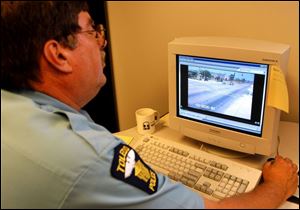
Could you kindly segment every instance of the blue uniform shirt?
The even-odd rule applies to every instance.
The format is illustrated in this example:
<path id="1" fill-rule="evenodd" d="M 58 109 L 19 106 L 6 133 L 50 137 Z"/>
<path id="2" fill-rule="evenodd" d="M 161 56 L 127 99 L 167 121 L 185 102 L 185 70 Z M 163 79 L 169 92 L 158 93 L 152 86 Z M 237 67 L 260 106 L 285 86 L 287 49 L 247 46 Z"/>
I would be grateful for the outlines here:
<path id="1" fill-rule="evenodd" d="M 171 182 L 167 177 L 160 174 L 155 175 L 152 184 L 147 183 L 153 176 L 153 172 L 142 160 L 138 160 L 144 170 L 142 174 L 144 178 L 132 177 L 133 182 L 129 182 L 124 178 L 118 178 L 118 174 L 114 174 L 118 167 L 124 152 L 139 156 L 135 152 L 103 127 L 94 123 L 87 113 L 83 111 L 79 112 L 59 101 L 42 93 L 30 91 L 24 91 L 16 93 L 1 90 L 1 208 L 124 208 L 204 208 L 203 199 L 196 193 L 191 191 L 181 184 Z"/>

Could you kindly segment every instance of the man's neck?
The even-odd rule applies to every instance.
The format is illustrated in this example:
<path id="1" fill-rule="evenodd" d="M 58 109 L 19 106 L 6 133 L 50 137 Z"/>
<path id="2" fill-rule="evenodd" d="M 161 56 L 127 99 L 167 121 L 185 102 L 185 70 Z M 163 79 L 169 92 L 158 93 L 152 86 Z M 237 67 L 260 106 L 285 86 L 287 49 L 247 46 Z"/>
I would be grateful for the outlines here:
<path id="1" fill-rule="evenodd" d="M 32 84 L 34 90 L 43 93 L 52 97 L 73 108 L 78 111 L 80 111 L 80 110 L 82 106 L 81 106 L 75 102 L 69 92 L 63 90 L 65 89 L 61 88 L 60 88 L 54 85 L 49 86 L 44 83 L 42 85 L 35 83 L 36 84 Z"/>

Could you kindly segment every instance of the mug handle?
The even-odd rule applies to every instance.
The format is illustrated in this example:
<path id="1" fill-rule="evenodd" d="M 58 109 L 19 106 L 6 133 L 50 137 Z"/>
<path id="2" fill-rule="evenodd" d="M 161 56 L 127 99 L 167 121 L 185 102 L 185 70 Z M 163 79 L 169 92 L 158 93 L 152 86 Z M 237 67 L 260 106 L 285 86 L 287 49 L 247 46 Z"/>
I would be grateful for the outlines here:
<path id="1" fill-rule="evenodd" d="M 158 123 L 160 119 L 159 114 L 158 110 L 157 112 L 156 110 L 154 114 L 155 124 L 157 124 Z"/>

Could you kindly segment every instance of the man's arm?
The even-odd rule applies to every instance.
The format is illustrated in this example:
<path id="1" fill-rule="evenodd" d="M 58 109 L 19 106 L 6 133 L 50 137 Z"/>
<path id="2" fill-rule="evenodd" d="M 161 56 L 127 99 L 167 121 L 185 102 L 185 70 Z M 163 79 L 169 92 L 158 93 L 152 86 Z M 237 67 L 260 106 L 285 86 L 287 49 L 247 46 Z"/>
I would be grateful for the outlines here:
<path id="1" fill-rule="evenodd" d="M 280 156 L 277 156 L 274 162 L 268 162 L 264 165 L 263 170 L 263 174 L 264 182 L 256 187 L 253 191 L 228 198 L 226 198 L 218 202 L 210 201 L 212 200 L 205 199 L 205 207 L 218 209 L 219 208 L 240 208 L 276 208 L 280 206 L 284 201 L 294 193 L 296 189 L 298 184 L 297 165 L 292 163 L 292 161 L 286 158 L 285 159 Z"/>

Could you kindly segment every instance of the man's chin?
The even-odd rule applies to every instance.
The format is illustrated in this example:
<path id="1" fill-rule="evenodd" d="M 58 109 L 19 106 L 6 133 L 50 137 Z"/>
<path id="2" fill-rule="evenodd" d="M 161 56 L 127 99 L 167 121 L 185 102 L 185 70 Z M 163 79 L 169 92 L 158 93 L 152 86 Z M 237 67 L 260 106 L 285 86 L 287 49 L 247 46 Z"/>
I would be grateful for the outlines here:
<path id="1" fill-rule="evenodd" d="M 103 74 L 100 78 L 97 88 L 98 89 L 97 92 L 98 93 L 105 84 L 106 84 L 107 80 L 106 76 Z"/>

